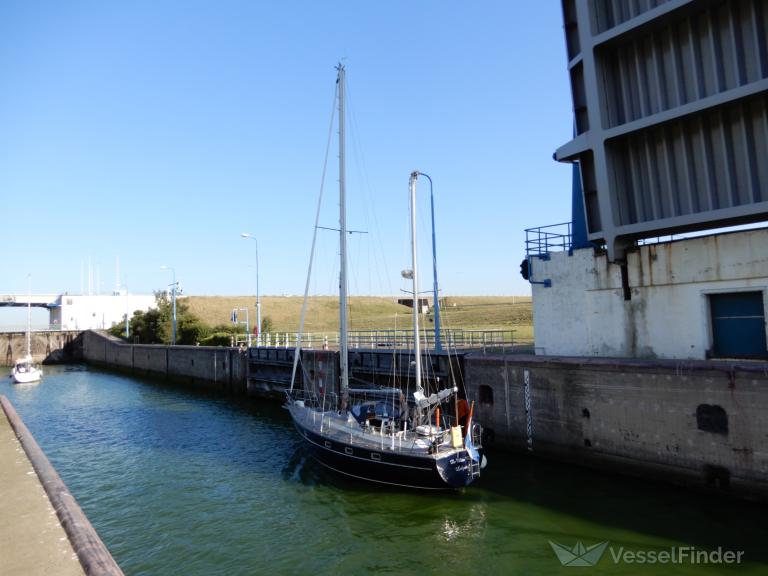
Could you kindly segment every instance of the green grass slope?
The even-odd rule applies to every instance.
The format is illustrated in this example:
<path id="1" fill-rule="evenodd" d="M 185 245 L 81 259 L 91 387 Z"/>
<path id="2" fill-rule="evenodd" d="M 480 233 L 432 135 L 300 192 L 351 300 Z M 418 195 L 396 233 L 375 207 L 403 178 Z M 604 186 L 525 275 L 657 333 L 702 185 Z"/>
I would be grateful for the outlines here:
<path id="1" fill-rule="evenodd" d="M 486 330 L 515 330 L 515 339 L 526 340 L 532 339 L 532 318 L 530 297 L 495 296 L 473 297 L 444 297 L 441 319 L 443 329 Z M 411 309 L 397 303 L 397 297 L 350 297 L 350 330 L 366 330 L 409 329 L 411 325 Z M 255 317 L 255 296 L 189 296 L 184 299 L 189 305 L 190 311 L 212 326 L 229 323 L 232 308 L 248 308 L 252 323 Z M 299 327 L 302 297 L 296 296 L 262 296 L 262 318 L 269 317 L 276 332 L 297 332 Z M 336 332 L 338 328 L 338 298 L 329 296 L 316 296 L 309 299 L 305 323 L 305 332 Z M 431 327 L 431 313 L 426 318 L 426 325 Z"/>

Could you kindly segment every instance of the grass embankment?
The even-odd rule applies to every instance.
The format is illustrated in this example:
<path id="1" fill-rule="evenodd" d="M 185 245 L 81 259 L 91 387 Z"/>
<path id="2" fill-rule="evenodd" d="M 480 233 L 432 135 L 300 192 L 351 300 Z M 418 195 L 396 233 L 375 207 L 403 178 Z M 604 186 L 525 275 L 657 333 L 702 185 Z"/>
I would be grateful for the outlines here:
<path id="1" fill-rule="evenodd" d="M 488 297 L 459 297 L 444 297 L 444 306 L 441 310 L 442 329 L 487 330 L 515 330 L 515 340 L 531 341 L 533 337 L 531 297 L 510 296 Z M 409 329 L 411 325 L 411 309 L 397 303 L 397 297 L 350 297 L 350 330 L 364 330 Z M 226 297 L 222 296 L 190 296 L 185 299 L 189 304 L 190 311 L 211 326 L 229 323 L 232 308 L 248 308 L 253 323 L 255 315 L 255 298 L 251 296 Z M 296 296 L 265 296 L 261 298 L 262 318 L 269 317 L 275 332 L 298 332 L 303 297 Z M 338 297 L 316 296 L 309 299 L 304 332 L 329 333 L 338 331 Z M 428 314 L 427 326 L 432 327 Z"/>

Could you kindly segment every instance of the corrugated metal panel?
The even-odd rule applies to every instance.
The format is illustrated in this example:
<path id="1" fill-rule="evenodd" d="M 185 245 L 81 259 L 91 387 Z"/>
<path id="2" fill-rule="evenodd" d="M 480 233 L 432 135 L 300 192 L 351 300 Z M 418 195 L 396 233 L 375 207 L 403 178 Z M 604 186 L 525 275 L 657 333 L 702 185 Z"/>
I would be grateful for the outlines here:
<path id="1" fill-rule="evenodd" d="M 768 115 L 766 108 L 768 89 L 768 0 L 732 0 L 728 2 L 697 0 L 563 0 L 577 137 L 557 151 L 558 160 L 580 161 L 590 241 L 605 241 L 612 259 L 622 259 L 624 248 L 634 239 L 676 231 L 713 228 L 734 223 L 768 220 Z"/>
<path id="2" fill-rule="evenodd" d="M 759 5 L 763 3 L 731 1 L 666 25 L 641 36 L 621 42 L 616 46 L 600 46 L 597 53 L 604 76 L 605 89 L 610 96 L 606 98 L 606 127 L 612 127 L 668 110 L 766 78 L 766 66 L 768 59 L 765 36 L 766 15 Z"/>
<path id="3" fill-rule="evenodd" d="M 658 6 L 667 2 L 669 0 L 595 0 L 593 10 L 593 25 L 598 33 L 606 31 L 622 23 L 641 15 Z"/>
<path id="4" fill-rule="evenodd" d="M 726 220 L 732 213 L 731 208 L 757 205 L 768 201 L 768 125 L 767 97 L 761 97 L 706 111 L 700 114 L 609 141 L 606 147 L 614 177 L 613 182 L 617 204 L 616 221 L 619 226 L 658 221 L 659 225 L 674 226 L 672 219 L 678 219 L 677 224 L 682 227 L 695 221 L 683 217 L 711 213 L 708 217 L 719 214 Z"/>

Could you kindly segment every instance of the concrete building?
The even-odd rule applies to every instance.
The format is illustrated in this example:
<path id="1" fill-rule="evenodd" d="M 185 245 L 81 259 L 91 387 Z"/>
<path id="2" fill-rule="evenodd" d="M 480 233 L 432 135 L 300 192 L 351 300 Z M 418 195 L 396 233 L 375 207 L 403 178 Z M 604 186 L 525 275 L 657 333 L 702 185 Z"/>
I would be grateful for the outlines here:
<path id="1" fill-rule="evenodd" d="M 155 295 L 118 293 L 114 295 L 69 295 L 65 294 L 58 297 L 56 303 L 49 307 L 50 313 L 50 323 L 59 327 L 64 330 L 108 329 L 114 325 L 125 321 L 125 315 L 132 317 L 134 312 L 139 310 L 145 312 L 156 307 Z"/>
<path id="2" fill-rule="evenodd" d="M 532 267 L 535 279 L 547 280 L 548 286 L 533 284 L 533 314 L 537 354 L 549 355 L 684 359 L 733 358 L 767 358 L 764 303 L 768 298 L 768 228 L 644 245 L 626 253 L 625 265 L 611 263 L 606 252 L 590 248 L 553 252 L 545 259 L 535 258 Z M 622 278 L 622 268 L 626 271 L 626 283 Z"/>

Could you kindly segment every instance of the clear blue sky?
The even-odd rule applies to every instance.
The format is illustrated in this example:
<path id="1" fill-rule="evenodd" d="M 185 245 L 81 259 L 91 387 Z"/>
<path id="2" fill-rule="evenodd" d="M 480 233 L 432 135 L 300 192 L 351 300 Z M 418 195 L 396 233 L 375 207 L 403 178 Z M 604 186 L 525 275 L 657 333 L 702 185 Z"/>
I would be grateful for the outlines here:
<path id="1" fill-rule="evenodd" d="M 328 129 L 337 62 L 343 58 L 347 68 L 351 112 L 348 159 L 349 227 L 371 232 L 351 239 L 352 266 L 367 262 L 353 273 L 352 293 L 392 294 L 403 286 L 398 272 L 407 266 L 407 184 L 414 168 L 430 174 L 435 185 L 441 287 L 446 295 L 530 293 L 517 268 L 524 254 L 524 228 L 570 220 L 570 167 L 552 161 L 552 152 L 571 138 L 572 114 L 559 1 L 458 1 L 447 0 L 339 1 L 154 0 L 110 1 L 6 0 L 0 4 L 0 183 L 4 234 L 0 273 L 0 293 L 25 293 L 27 273 L 33 274 L 33 292 L 80 292 L 90 258 L 104 294 L 115 288 L 115 258 L 120 257 L 121 284 L 133 292 L 147 293 L 166 286 L 171 276 L 159 266 L 172 265 L 187 295 L 231 295 L 255 293 L 254 243 L 240 238 L 240 232 L 252 232 L 259 238 L 261 294 L 302 294 Z M 322 225 L 336 226 L 336 152 L 331 153 Z M 319 257 L 313 293 L 333 293 L 338 267 L 330 257 Z M 334 252 L 334 234 L 322 233 L 321 242 Z M 425 260 L 425 283 L 431 279 L 430 261 Z M 428 214 L 422 210 L 422 228 L 428 233 Z M 428 183 L 420 181 L 420 193 L 427 197 Z"/>

